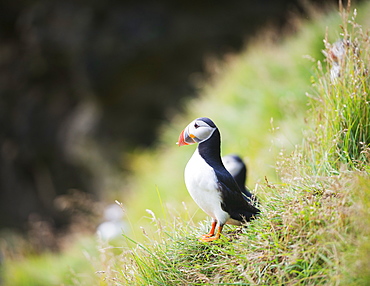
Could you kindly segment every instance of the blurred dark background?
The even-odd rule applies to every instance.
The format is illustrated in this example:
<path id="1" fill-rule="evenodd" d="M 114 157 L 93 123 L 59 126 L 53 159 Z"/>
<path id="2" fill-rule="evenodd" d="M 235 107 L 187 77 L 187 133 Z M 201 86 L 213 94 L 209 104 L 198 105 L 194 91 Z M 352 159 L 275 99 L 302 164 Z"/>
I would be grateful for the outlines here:
<path id="1" fill-rule="evenodd" d="M 146 147 L 155 142 L 157 128 L 177 112 L 181 112 L 183 98 L 196 95 L 195 79 L 208 78 L 204 63 L 207 57 L 220 58 L 226 53 L 239 51 L 260 28 L 269 25 L 278 31 L 286 28 L 290 14 L 307 14 L 301 1 L 275 0 L 245 1 L 116 1 L 54 1 L 50 0 L 28 1 L 2 1 L 0 10 L 0 228 L 11 227 L 26 231 L 30 221 L 36 217 L 48 221 L 56 230 L 70 223 L 72 213 L 66 213 L 59 198 L 75 189 L 99 198 L 104 178 L 104 166 L 125 171 L 125 154 L 138 146 Z M 324 6 L 323 1 L 315 1 Z"/>

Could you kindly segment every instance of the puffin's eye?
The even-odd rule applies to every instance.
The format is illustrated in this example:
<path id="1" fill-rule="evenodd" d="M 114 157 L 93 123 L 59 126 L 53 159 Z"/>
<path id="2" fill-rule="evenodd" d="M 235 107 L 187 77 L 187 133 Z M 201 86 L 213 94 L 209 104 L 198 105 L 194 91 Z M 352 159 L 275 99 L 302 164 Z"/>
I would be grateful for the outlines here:
<path id="1" fill-rule="evenodd" d="M 194 125 L 194 126 L 196 129 L 200 127 L 199 126 L 196 122 Z"/>

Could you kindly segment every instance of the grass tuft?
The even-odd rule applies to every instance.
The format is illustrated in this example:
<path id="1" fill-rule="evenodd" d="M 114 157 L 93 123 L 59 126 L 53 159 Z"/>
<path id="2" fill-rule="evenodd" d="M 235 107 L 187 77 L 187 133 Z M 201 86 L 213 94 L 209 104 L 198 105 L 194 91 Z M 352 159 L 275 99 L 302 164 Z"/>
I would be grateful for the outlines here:
<path id="1" fill-rule="evenodd" d="M 307 139 L 305 148 L 311 150 L 310 159 L 314 171 L 326 173 L 338 173 L 343 165 L 352 170 L 361 170 L 368 165 L 370 157 L 370 106 L 369 87 L 370 39 L 367 31 L 363 31 L 363 27 L 356 22 L 357 11 L 355 9 L 352 15 L 343 10 L 342 14 L 343 22 L 340 35 L 334 43 L 330 43 L 327 37 L 324 41 L 325 45 L 324 53 L 326 57 L 326 68 L 324 69 L 320 61 L 318 63 L 317 72 L 313 82 L 316 92 L 314 96 L 310 96 L 312 129 L 311 134 Z"/>

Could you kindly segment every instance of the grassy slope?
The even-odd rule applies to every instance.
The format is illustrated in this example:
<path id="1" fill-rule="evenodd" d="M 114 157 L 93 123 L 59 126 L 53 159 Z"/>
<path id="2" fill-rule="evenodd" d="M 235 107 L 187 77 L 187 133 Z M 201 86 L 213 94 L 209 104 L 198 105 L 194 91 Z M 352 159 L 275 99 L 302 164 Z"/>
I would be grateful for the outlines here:
<path id="1" fill-rule="evenodd" d="M 151 217 L 157 233 L 147 235 L 147 241 L 132 248 L 132 256 L 121 256 L 121 265 L 129 265 L 131 272 L 107 273 L 108 282 L 112 277 L 123 284 L 152 285 L 198 285 L 205 284 L 250 285 L 339 285 L 365 285 L 370 284 L 366 266 L 368 260 L 369 244 L 366 238 L 369 234 L 367 205 L 370 197 L 368 177 L 364 163 L 351 164 L 358 159 L 364 159 L 363 154 L 346 161 L 341 159 L 346 149 L 341 147 L 360 138 L 341 137 L 338 149 L 323 150 L 333 139 L 346 132 L 341 124 L 345 120 L 351 122 L 353 115 L 368 113 L 367 74 L 356 74 L 352 66 L 341 85 L 331 84 L 328 73 L 320 74 L 318 78 L 313 78 L 315 90 L 309 89 L 307 81 L 310 76 L 310 64 L 305 63 L 301 56 L 320 50 L 317 29 L 324 31 L 324 25 L 334 26 L 331 17 L 314 22 L 319 24 L 304 26 L 299 36 L 281 44 L 269 46 L 265 43 L 259 43 L 244 54 L 223 65 L 224 69 L 212 86 L 206 88 L 203 98 L 191 102 L 186 118 L 179 118 L 163 135 L 164 142 L 159 148 L 162 152 L 145 154 L 136 166 L 140 174 L 144 172 L 141 165 L 146 161 L 145 169 L 154 170 L 146 175 L 147 179 L 135 184 L 135 201 L 143 189 L 150 201 L 150 182 L 157 182 L 162 201 L 180 207 L 173 201 L 186 200 L 179 185 L 178 162 L 186 162 L 192 151 L 183 151 L 167 143 L 175 141 L 177 133 L 193 118 L 201 115 L 209 116 L 216 121 L 223 135 L 225 154 L 239 149 L 253 167 L 252 178 L 258 182 L 257 192 L 263 199 L 263 214 L 261 218 L 249 224 L 247 229 L 230 229 L 227 238 L 215 243 L 201 243 L 194 238 L 205 232 L 207 225 L 202 223 L 201 228 L 193 221 L 172 213 L 160 208 L 167 208 L 161 203 L 156 210 L 166 218 Z M 311 143 L 299 148 L 291 155 L 283 155 L 277 162 L 282 179 L 280 183 L 262 183 L 264 174 L 278 181 L 271 170 L 260 166 L 273 165 L 280 148 L 290 149 L 300 139 L 295 125 L 302 127 L 300 113 L 305 109 L 303 95 L 305 91 L 316 92 L 316 100 L 311 100 L 313 133 L 305 138 L 306 142 Z M 344 108 L 354 108 L 352 113 L 341 112 L 340 101 L 333 105 L 329 104 L 330 96 L 339 97 L 352 98 Z M 357 84 L 351 84 L 357 75 L 364 83 L 365 100 L 361 102 L 351 95 L 360 91 Z M 260 132 L 270 128 L 270 117 L 274 117 L 275 126 L 281 126 L 278 132 Z M 316 127 L 321 125 L 324 121 L 334 126 L 319 131 Z M 339 31 L 328 38 L 333 42 L 339 37 Z M 370 5 L 359 12 L 367 15 Z M 331 151 L 332 158 L 321 155 Z M 365 118 L 364 125 L 358 128 L 368 129 Z M 270 152 L 271 144 L 279 146 Z M 141 205 L 131 202 L 138 210 Z M 362 110 L 355 107 L 362 104 Z M 365 55 L 365 63 L 370 58 Z M 315 164 L 322 166 L 316 170 Z M 328 96 L 321 92 L 328 92 Z"/>
<path id="2" fill-rule="evenodd" d="M 115 243 L 116 248 L 106 245 L 99 245 L 99 255 L 94 254 L 93 247 L 85 244 L 84 251 L 90 252 L 90 258 L 86 259 L 74 248 L 65 252 L 62 257 L 47 255 L 19 262 L 9 262 L 3 267 L 4 285 L 198 285 L 202 284 L 253 285 L 271 285 L 288 284 L 317 285 L 322 284 L 369 285 L 368 264 L 370 245 L 366 238 L 369 234 L 369 221 L 367 209 L 370 205 L 369 183 L 360 172 L 355 175 L 344 168 L 340 175 L 330 177 L 326 174 L 314 175 L 308 165 L 314 162 L 307 160 L 299 148 L 294 155 L 289 155 L 301 141 L 307 103 L 306 92 L 315 93 L 309 83 L 316 64 L 302 57 L 307 54 L 320 59 L 326 25 L 330 27 L 331 41 L 339 35 L 340 18 L 336 12 L 309 23 L 303 23 L 296 35 L 275 44 L 261 37 L 242 54 L 229 57 L 222 63 L 216 63 L 214 80 L 202 88 L 200 97 L 187 104 L 187 112 L 173 120 L 172 124 L 163 128 L 162 140 L 154 151 L 139 150 L 133 155 L 132 166 L 136 174 L 128 187 L 133 195 L 121 199 L 126 205 L 127 214 L 133 226 L 133 230 L 125 240 L 127 245 L 122 247 L 122 239 Z M 246 159 L 250 168 L 248 183 L 263 200 L 263 216 L 242 229 L 225 228 L 225 238 L 216 243 L 200 243 L 195 238 L 208 229 L 208 223 L 203 221 L 206 216 L 191 201 L 183 183 L 183 169 L 194 148 L 190 147 L 179 148 L 174 144 L 181 130 L 193 119 L 200 116 L 210 116 L 221 129 L 223 154 L 238 153 Z M 366 26 L 365 19 L 370 11 L 370 4 L 359 9 L 359 21 Z M 90 265 L 100 272 L 95 278 Z M 276 160 L 281 178 L 275 172 Z M 145 209 L 154 210 L 153 214 L 146 213 Z M 268 177 L 269 183 L 264 183 L 264 176 Z M 285 150 L 284 155 L 279 155 L 281 149 Z M 136 227 L 144 226 L 144 232 Z M 181 204 L 186 201 L 186 208 Z"/>

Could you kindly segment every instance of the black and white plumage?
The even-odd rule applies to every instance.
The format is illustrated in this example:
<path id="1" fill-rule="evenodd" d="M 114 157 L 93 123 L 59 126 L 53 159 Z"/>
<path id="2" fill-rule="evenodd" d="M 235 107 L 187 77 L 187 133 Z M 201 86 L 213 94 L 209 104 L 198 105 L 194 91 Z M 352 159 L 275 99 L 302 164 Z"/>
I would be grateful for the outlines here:
<path id="1" fill-rule="evenodd" d="M 194 120 L 182 131 L 179 137 L 178 144 L 180 146 L 200 143 L 185 168 L 185 184 L 191 196 L 201 209 L 213 218 L 212 227 L 209 233 L 202 236 L 201 241 L 212 241 L 219 238 L 223 227 L 226 223 L 229 224 L 239 225 L 254 218 L 260 211 L 252 205 L 244 198 L 240 189 L 231 174 L 227 171 L 222 162 L 220 152 L 220 133 L 218 129 L 211 119 L 203 117 Z"/>
<path id="2" fill-rule="evenodd" d="M 238 185 L 243 195 L 251 204 L 256 205 L 257 203 L 257 197 L 249 191 L 247 187 L 246 188 L 247 169 L 246 165 L 239 155 L 231 154 L 222 157 L 222 161 L 225 167 L 230 174 L 231 174 Z"/>

